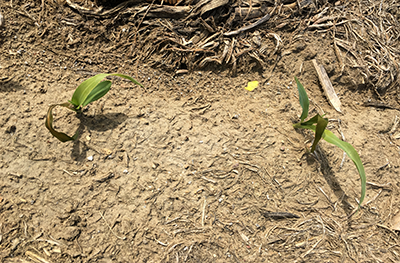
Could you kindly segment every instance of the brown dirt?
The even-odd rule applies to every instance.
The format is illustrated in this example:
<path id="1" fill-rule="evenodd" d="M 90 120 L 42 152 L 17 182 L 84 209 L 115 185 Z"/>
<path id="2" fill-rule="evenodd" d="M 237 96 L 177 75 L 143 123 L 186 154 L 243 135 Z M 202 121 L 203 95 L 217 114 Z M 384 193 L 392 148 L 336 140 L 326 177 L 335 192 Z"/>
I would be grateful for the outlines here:
<path id="1" fill-rule="evenodd" d="M 4 26 L 0 30 L 0 135 L 0 258 L 2 262 L 400 262 L 400 245 L 398 233 L 391 229 L 391 220 L 399 211 L 399 144 L 392 129 L 397 110 L 361 106 L 368 99 L 377 100 L 375 92 L 360 81 L 355 70 L 348 69 L 341 75 L 336 57 L 327 34 L 310 31 L 275 65 L 273 61 L 263 70 L 232 75 L 229 68 L 221 67 L 178 75 L 149 66 L 124 54 L 114 45 L 123 24 L 114 27 L 105 20 L 90 18 L 85 19 L 65 5 L 42 8 L 40 1 L 13 1 L 0 2 L 0 11 L 4 17 Z M 312 138 L 310 133 L 294 130 L 291 124 L 298 121 L 300 110 L 293 75 L 299 77 L 317 107 L 311 107 L 312 113 L 322 108 L 330 119 L 341 119 L 340 128 L 346 138 L 359 152 L 367 173 L 367 195 L 360 212 L 350 217 L 360 195 L 360 179 L 352 162 L 347 157 L 341 169 L 343 152 L 322 141 L 316 157 L 307 153 L 306 148 Z M 71 134 L 81 124 L 82 130 L 78 141 L 62 143 L 53 138 L 43 125 L 48 104 L 67 101 L 81 81 L 99 72 L 119 72 L 135 76 L 147 89 L 140 88 L 120 79 L 113 79 L 113 88 L 103 99 L 88 106 L 81 119 L 59 108 L 55 114 L 55 126 Z M 343 105 L 343 115 L 334 111 L 324 96 L 311 61 L 316 56 L 326 68 Z M 300 218 L 270 218 L 266 212 L 290 212 Z M 252 93 L 243 88 L 252 80 L 260 80 L 260 86 Z M 340 137 L 338 122 L 332 121 L 328 127 Z M 79 27 L 66 23 L 78 18 L 86 22 Z M 395 106 L 394 96 L 387 95 L 387 101 Z"/>

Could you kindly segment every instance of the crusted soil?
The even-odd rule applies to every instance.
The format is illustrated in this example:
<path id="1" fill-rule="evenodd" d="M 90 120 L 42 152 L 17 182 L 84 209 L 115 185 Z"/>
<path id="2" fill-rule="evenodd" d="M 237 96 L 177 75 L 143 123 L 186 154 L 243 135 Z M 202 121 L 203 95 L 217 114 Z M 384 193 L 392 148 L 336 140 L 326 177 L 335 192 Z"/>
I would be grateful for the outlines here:
<path id="1" fill-rule="evenodd" d="M 129 25 L 125 19 L 89 17 L 81 14 L 62 1 L 5 1 L 0 2 L 0 11 L 4 18 L 0 35 L 0 262 L 400 262 L 399 234 L 392 226 L 400 208 L 399 190 L 400 182 L 398 129 L 394 123 L 399 114 L 395 81 L 381 90 L 366 80 L 361 67 L 346 66 L 344 70 L 337 58 L 330 31 L 306 30 L 293 42 L 294 31 L 265 27 L 257 28 L 262 36 L 273 31 L 283 39 L 280 53 L 261 65 L 249 66 L 238 59 L 236 75 L 231 65 L 205 64 L 203 68 L 163 65 L 163 50 L 157 50 L 145 55 L 146 44 L 136 49 L 124 33 Z M 360 211 L 354 214 L 361 191 L 360 178 L 353 163 L 341 150 L 321 141 L 315 155 L 308 152 L 313 133 L 293 129 L 292 124 L 298 122 L 301 111 L 294 75 L 300 79 L 312 100 L 310 113 L 324 112 L 331 121 L 328 128 L 355 147 L 364 163 L 367 177 L 367 194 Z M 100 100 L 89 105 L 80 117 L 63 108 L 57 108 L 54 115 L 55 128 L 71 135 L 80 126 L 79 140 L 62 144 L 43 125 L 49 104 L 67 102 L 82 80 L 101 72 L 117 72 L 131 75 L 143 84 L 144 88 L 114 77 L 111 91 Z M 325 97 L 312 62 L 316 57 L 325 68 L 342 103 L 343 113 L 336 112 Z M 393 108 L 364 106 L 364 102 L 380 100 Z M 250 80 L 261 83 L 253 92 L 244 89 Z M 139 28 L 147 27 L 145 18 Z M 375 1 L 377 13 L 381 1 Z M 270 50 L 275 48 L 272 36 Z M 119 44 L 122 39 L 131 45 Z M 135 41 L 140 40 L 140 30 Z"/>

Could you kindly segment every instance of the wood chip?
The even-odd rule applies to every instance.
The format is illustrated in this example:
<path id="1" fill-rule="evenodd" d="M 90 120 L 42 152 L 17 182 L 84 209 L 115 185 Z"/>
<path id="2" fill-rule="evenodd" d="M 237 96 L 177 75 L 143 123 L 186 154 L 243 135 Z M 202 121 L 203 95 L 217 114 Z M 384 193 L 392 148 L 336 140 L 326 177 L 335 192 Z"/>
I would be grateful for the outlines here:
<path id="1" fill-rule="evenodd" d="M 319 79 L 330 104 L 334 107 L 336 111 L 342 113 L 341 108 L 340 110 L 341 104 L 341 103 L 336 93 L 328 76 L 323 66 L 321 64 L 320 65 L 316 59 L 313 59 L 312 61 L 315 68 L 317 72 Z"/>

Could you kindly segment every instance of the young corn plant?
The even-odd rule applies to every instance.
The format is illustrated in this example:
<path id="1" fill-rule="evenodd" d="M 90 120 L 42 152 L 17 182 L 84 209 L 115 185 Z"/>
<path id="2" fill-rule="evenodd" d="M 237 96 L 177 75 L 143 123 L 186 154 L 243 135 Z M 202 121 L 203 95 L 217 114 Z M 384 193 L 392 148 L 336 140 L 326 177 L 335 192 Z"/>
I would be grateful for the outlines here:
<path id="1" fill-rule="evenodd" d="M 300 118 L 301 120 L 300 122 L 293 125 L 295 129 L 296 128 L 308 129 L 315 132 L 315 136 L 314 141 L 311 148 L 311 152 L 314 152 L 317 145 L 321 138 L 330 143 L 342 149 L 350 158 L 355 164 L 361 179 L 361 197 L 359 201 L 359 207 L 360 207 L 365 197 L 366 189 L 366 177 L 365 173 L 364 168 L 359 155 L 352 145 L 339 139 L 339 138 L 330 131 L 326 129 L 328 123 L 328 119 L 323 117 L 318 114 L 313 117 L 307 121 L 303 121 L 308 117 L 309 104 L 309 100 L 306 91 L 303 86 L 295 76 L 295 80 L 297 84 L 299 94 L 299 98 L 300 104 L 303 110 Z"/>
<path id="2" fill-rule="evenodd" d="M 71 99 L 67 102 L 59 104 L 54 104 L 50 105 L 46 115 L 45 125 L 52 135 L 62 142 L 74 140 L 78 137 L 78 131 L 71 137 L 64 133 L 56 131 L 53 127 L 53 116 L 52 111 L 56 106 L 60 106 L 65 107 L 77 113 L 82 113 L 82 108 L 90 103 L 95 101 L 103 97 L 111 88 L 112 82 L 108 80 L 102 81 L 105 78 L 109 76 L 116 76 L 121 77 L 127 79 L 136 84 L 143 87 L 141 84 L 131 77 L 126 75 L 115 73 L 110 74 L 102 73 L 90 78 L 81 83 L 75 91 Z"/>

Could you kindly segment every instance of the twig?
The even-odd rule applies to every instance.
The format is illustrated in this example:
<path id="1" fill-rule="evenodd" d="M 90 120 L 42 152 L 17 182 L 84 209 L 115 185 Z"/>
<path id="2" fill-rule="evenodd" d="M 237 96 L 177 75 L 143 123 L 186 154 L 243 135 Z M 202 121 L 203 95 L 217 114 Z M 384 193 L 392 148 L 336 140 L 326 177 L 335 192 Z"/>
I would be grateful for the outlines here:
<path id="1" fill-rule="evenodd" d="M 184 262 L 186 262 L 190 253 L 192 249 L 195 244 L 195 243 L 191 245 L 186 256 L 184 260 Z"/>
<path id="2" fill-rule="evenodd" d="M 367 182 L 365 183 L 374 187 L 388 189 L 386 190 L 391 190 L 391 184 L 390 182 L 385 184 L 378 184 L 371 182 Z"/>
<path id="3" fill-rule="evenodd" d="M 204 202 L 202 210 L 202 226 L 204 227 L 205 214 L 206 200 L 206 196 L 204 199 Z"/>
<path id="4" fill-rule="evenodd" d="M 267 218 L 278 219 L 298 218 L 300 218 L 301 217 L 297 215 L 292 213 L 286 212 L 274 212 L 264 211 L 260 211 L 260 212 L 263 216 Z"/>
<path id="5" fill-rule="evenodd" d="M 321 216 L 318 216 L 320 220 L 319 221 L 321 222 L 323 229 L 323 236 L 314 244 L 312 248 L 307 251 L 307 252 L 300 256 L 303 258 L 308 255 L 311 251 L 315 249 L 320 242 L 324 239 L 325 235 L 325 227 L 323 222 L 321 218 L 319 217 Z"/>
<path id="6" fill-rule="evenodd" d="M 262 24 L 270 19 L 270 14 L 268 14 L 266 15 L 254 23 L 247 26 L 245 26 L 237 30 L 225 33 L 224 32 L 224 36 L 231 36 L 236 35 L 254 28 Z"/>
<path id="7" fill-rule="evenodd" d="M 211 179 L 207 178 L 204 176 L 200 177 L 204 180 L 214 184 L 218 183 L 217 182 Z"/>
<path id="8" fill-rule="evenodd" d="M 318 187 L 318 188 L 323 194 L 330 203 L 332 206 L 333 203 L 326 193 L 325 193 L 321 187 Z"/>
<path id="9" fill-rule="evenodd" d="M 0 28 L 1 28 L 4 22 L 4 18 L 2 14 L 1 13 L 0 11 Z"/>
<path id="10" fill-rule="evenodd" d="M 385 168 L 385 167 L 389 166 L 390 169 L 390 165 L 389 160 L 387 163 L 379 167 L 377 170 L 378 171 Z"/>
<path id="11" fill-rule="evenodd" d="M 119 239 L 124 240 L 127 238 L 125 237 L 120 237 L 117 235 L 115 233 L 107 222 L 105 218 L 102 213 L 102 212 L 99 211 L 99 212 L 101 216 L 105 222 L 105 223 L 108 227 L 113 235 Z"/>
<path id="12" fill-rule="evenodd" d="M 380 189 L 380 190 L 376 196 L 369 201 L 364 204 L 367 205 L 376 200 L 382 192 L 383 190 L 384 189 Z"/>
<path id="13" fill-rule="evenodd" d="M 345 153 L 347 152 L 343 152 L 343 155 L 342 160 L 339 167 L 339 170 L 342 169 L 343 166 L 346 159 L 347 154 Z"/>
<path id="14" fill-rule="evenodd" d="M 249 1 L 249 6 L 250 6 L 247 14 L 244 19 L 244 21 L 248 19 L 248 17 L 250 14 L 253 8 L 252 1 L 252 0 Z"/>
<path id="15" fill-rule="evenodd" d="M 166 225 L 171 223 L 181 218 L 181 216 L 179 216 L 175 218 L 164 223 Z"/>
<path id="16" fill-rule="evenodd" d="M 341 120 L 339 119 L 337 119 L 338 123 L 338 129 L 341 135 L 342 139 L 342 141 L 345 141 L 345 137 L 342 131 L 341 126 Z M 343 152 L 343 157 L 341 163 L 339 167 L 339 170 L 342 169 L 343 166 L 347 155 L 346 152 Z"/>
<path id="17" fill-rule="evenodd" d="M 393 134 L 396 130 L 400 121 L 400 120 L 396 114 L 395 119 L 393 125 L 390 131 L 389 130 L 389 134 Z"/>
<path id="18" fill-rule="evenodd" d="M 155 238 L 153 239 L 158 243 L 163 246 L 168 246 L 168 243 L 164 243 L 160 241 Z"/>
<path id="19" fill-rule="evenodd" d="M 108 180 L 113 178 L 114 176 L 114 174 L 113 173 L 109 173 L 109 174 L 100 178 L 93 178 L 94 183 L 95 182 L 102 183 Z"/>
<path id="20" fill-rule="evenodd" d="M 273 231 L 279 226 L 277 225 L 276 225 L 272 227 L 266 234 L 264 238 L 267 239 L 272 232 Z"/>

